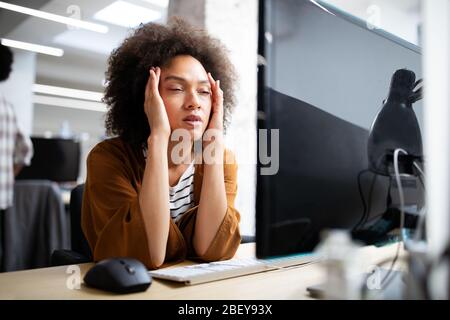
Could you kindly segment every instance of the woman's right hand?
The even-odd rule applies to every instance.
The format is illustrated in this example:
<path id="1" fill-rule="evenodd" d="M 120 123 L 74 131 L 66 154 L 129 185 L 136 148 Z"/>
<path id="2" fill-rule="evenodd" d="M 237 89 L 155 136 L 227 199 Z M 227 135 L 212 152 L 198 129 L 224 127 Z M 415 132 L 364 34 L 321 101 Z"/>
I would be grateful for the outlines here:
<path id="1" fill-rule="evenodd" d="M 169 139 L 171 131 L 170 125 L 164 103 L 161 97 L 158 89 L 160 80 L 161 70 L 159 67 L 152 67 L 149 71 L 150 75 L 146 86 L 145 93 L 144 110 L 146 114 L 149 124 L 151 132 L 151 135 L 160 135 L 165 138 Z"/>

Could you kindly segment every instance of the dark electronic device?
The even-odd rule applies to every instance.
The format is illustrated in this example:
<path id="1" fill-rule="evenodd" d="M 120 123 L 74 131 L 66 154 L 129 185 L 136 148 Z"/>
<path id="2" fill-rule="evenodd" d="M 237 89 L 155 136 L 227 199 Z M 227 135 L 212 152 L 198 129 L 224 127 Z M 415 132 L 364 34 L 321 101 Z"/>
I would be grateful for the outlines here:
<path id="1" fill-rule="evenodd" d="M 117 293 L 131 293 L 144 291 L 148 289 L 152 282 L 152 278 L 147 269 L 140 261 L 130 258 L 111 258 L 100 261 L 89 270 L 84 277 L 84 281 L 88 286 Z"/>

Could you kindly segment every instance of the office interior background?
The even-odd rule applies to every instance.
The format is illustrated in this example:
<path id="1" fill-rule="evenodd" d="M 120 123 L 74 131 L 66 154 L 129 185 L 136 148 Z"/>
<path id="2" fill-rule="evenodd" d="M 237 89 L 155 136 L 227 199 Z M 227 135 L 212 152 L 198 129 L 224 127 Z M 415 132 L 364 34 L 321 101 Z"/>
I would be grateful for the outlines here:
<path id="1" fill-rule="evenodd" d="M 204 27 L 215 36 L 222 40 L 228 48 L 239 75 L 239 82 L 237 95 L 238 103 L 226 138 L 227 146 L 235 152 L 239 165 L 237 207 L 241 214 L 241 233 L 251 235 L 255 233 L 255 190 L 257 153 L 256 142 L 256 122 L 257 64 L 262 63 L 257 56 L 258 5 L 257 0 L 101 0 L 96 1 L 80 0 L 19 0 L 4 2 L 93 23 L 108 28 L 107 32 L 89 30 L 52 21 L 5 9 L 0 9 L 0 37 L 63 50 L 57 56 L 21 49 L 13 48 L 14 56 L 13 70 L 9 80 L 0 85 L 0 89 L 14 105 L 19 122 L 27 134 L 38 137 L 60 137 L 77 139 L 81 144 L 80 172 L 76 183 L 83 183 L 86 173 L 86 156 L 95 144 L 105 138 L 104 121 L 106 106 L 101 102 L 107 59 L 112 50 L 118 46 L 134 27 L 146 22 L 165 23 L 169 17 L 175 15 L 182 16 L 192 23 Z M 421 46 L 421 15 L 420 0 L 326 0 L 332 5 L 416 45 Z M 369 110 L 375 115 L 378 110 Z M 420 108 L 417 116 L 421 119 Z"/>

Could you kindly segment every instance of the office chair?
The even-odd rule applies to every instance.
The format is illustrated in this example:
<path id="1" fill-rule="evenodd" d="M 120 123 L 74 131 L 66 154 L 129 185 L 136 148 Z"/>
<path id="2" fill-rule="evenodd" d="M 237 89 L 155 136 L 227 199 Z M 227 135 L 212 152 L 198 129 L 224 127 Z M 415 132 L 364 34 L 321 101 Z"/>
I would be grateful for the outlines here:
<path id="1" fill-rule="evenodd" d="M 21 180 L 14 183 L 14 205 L 7 210 L 4 222 L 4 240 L 5 248 L 3 264 L 4 271 L 14 271 L 46 267 L 51 266 L 51 256 L 54 250 L 61 248 L 70 248 L 70 241 L 69 218 L 64 207 L 60 188 L 57 183 L 47 180 Z"/>
<path id="2" fill-rule="evenodd" d="M 78 264 L 92 261 L 92 254 L 89 246 L 85 238 L 81 228 L 81 212 L 84 184 L 81 184 L 74 188 L 71 192 L 69 209 L 71 226 L 71 250 L 56 250 L 52 253 L 51 260 L 52 266 L 66 265 L 73 264 Z"/>
<path id="3" fill-rule="evenodd" d="M 70 203 L 69 212 L 70 210 L 71 232 L 71 250 L 56 250 L 52 253 L 51 262 L 52 266 L 66 265 L 73 264 L 78 264 L 92 261 L 92 252 L 85 238 L 81 228 L 81 212 L 84 184 L 80 184 L 71 191 Z M 255 236 L 247 235 L 241 235 L 241 243 L 255 242 Z"/>
<path id="4" fill-rule="evenodd" d="M 82 203 L 84 188 L 84 184 L 79 184 L 76 188 L 72 190 L 71 195 L 70 201 L 71 225 L 71 232 L 72 250 L 81 254 L 89 258 L 92 258 L 91 250 L 81 228 L 81 215 Z"/>

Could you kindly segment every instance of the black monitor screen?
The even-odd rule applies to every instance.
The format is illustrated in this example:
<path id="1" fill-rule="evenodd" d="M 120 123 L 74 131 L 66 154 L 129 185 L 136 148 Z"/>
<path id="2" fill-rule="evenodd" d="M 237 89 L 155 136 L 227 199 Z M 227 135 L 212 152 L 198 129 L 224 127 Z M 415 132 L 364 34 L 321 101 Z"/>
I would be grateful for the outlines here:
<path id="1" fill-rule="evenodd" d="M 419 48 L 385 32 L 370 29 L 362 22 L 320 2 L 303 0 L 261 0 L 259 16 L 259 42 L 258 49 L 262 62 L 258 69 L 258 129 L 266 130 L 269 137 L 272 129 L 279 129 L 279 143 L 271 143 L 269 147 L 272 159 L 279 155 L 279 168 L 275 174 L 265 175 L 260 172 L 268 165 L 258 162 L 256 208 L 256 254 L 260 258 L 312 251 L 320 240 L 321 230 L 333 228 L 352 230 L 371 223 L 386 211 L 389 195 L 390 177 L 377 176 L 368 170 L 367 144 L 371 125 L 388 93 L 391 77 L 397 69 L 406 68 L 415 72 L 417 77 L 421 78 L 421 58 Z M 421 103 L 414 107 L 421 122 Z M 258 153 L 261 157 L 261 139 L 258 143 Z"/>
<path id="2" fill-rule="evenodd" d="M 34 154 L 29 167 L 24 167 L 16 178 L 17 179 L 44 179 L 59 182 L 73 182 L 78 179 L 80 162 L 80 142 L 71 139 L 31 137 L 31 139 L 33 144 Z"/>

